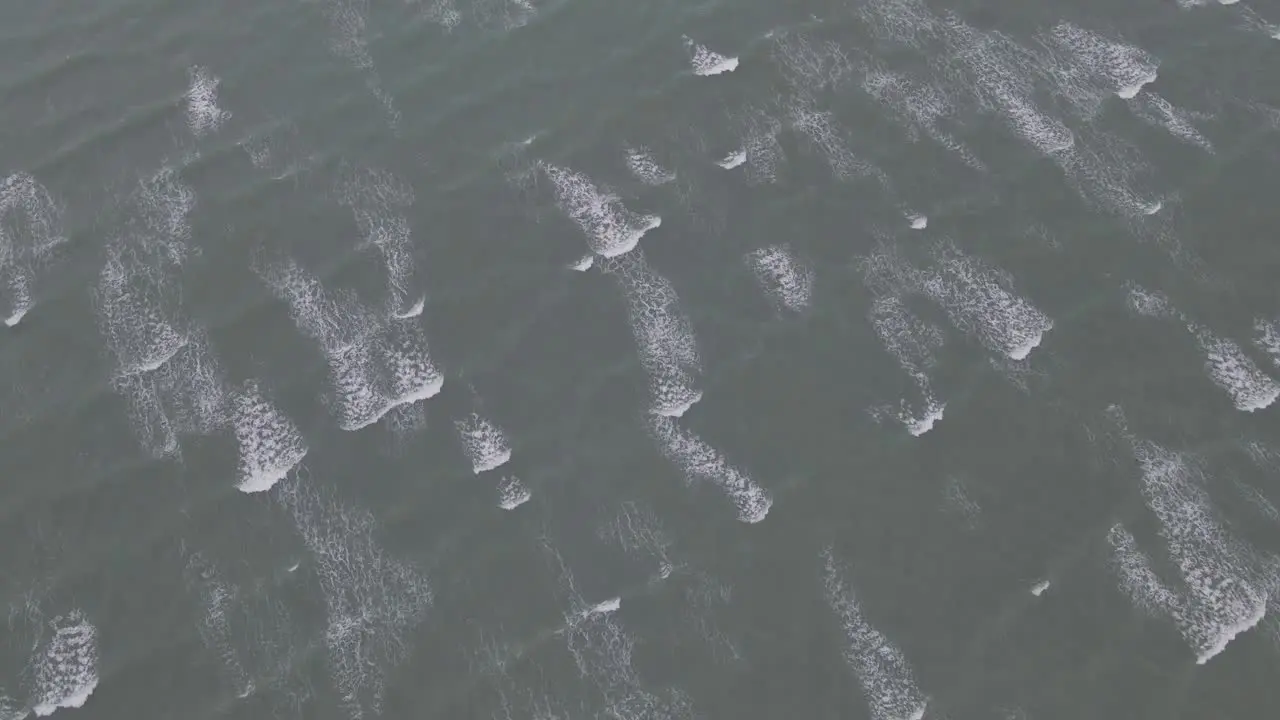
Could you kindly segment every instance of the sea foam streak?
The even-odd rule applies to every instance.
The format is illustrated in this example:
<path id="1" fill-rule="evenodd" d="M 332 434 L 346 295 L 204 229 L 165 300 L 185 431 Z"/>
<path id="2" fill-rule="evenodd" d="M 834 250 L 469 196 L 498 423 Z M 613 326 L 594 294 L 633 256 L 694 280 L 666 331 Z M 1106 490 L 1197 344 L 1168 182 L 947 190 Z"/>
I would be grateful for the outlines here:
<path id="1" fill-rule="evenodd" d="M 845 658 L 861 686 L 873 720 L 922 720 L 929 700 L 919 689 L 912 669 L 904 654 L 885 636 L 867 621 L 854 594 L 844 578 L 830 548 L 823 552 L 824 568 L 823 581 L 828 603 L 839 620 L 845 633 L 847 645 Z"/>
<path id="2" fill-rule="evenodd" d="M 620 256 L 635 248 L 645 233 L 661 225 L 661 217 L 654 215 L 642 215 L 628 210 L 617 196 L 599 187 L 588 177 L 572 170 L 544 162 L 538 166 L 551 182 L 561 210 L 580 227 L 592 252 L 607 258 Z"/>
<path id="3" fill-rule="evenodd" d="M 1247 413 L 1269 407 L 1280 395 L 1280 385 L 1259 367 L 1236 342 L 1218 336 L 1206 327 L 1194 321 L 1181 312 L 1162 294 L 1148 290 L 1129 282 L 1126 286 L 1126 302 L 1131 310 L 1140 315 L 1175 320 L 1184 326 L 1196 341 L 1204 358 L 1205 371 L 1213 382 L 1230 395 L 1236 408 Z"/>
<path id="4" fill-rule="evenodd" d="M 31 696 L 29 703 L 34 714 L 38 716 L 47 716 L 61 708 L 81 708 L 98 685 L 98 630 L 78 609 L 50 621 L 52 636 L 43 642 L 32 659 L 32 666 L 29 670 L 31 681 Z"/>
<path id="5" fill-rule="evenodd" d="M 251 493 L 269 490 L 303 459 L 309 450 L 295 424 L 276 408 L 252 380 L 244 383 L 232 397 L 231 421 L 239 453 L 239 474 L 238 487 L 242 492 Z"/>
<path id="6" fill-rule="evenodd" d="M 203 67 L 195 66 L 189 69 L 189 87 L 183 97 L 186 107 L 188 128 L 198 137 L 216 130 L 232 115 L 219 107 L 217 91 L 221 80 Z"/>
<path id="7" fill-rule="evenodd" d="M 911 377 L 921 392 L 922 407 L 913 410 L 905 399 L 901 401 L 900 407 L 895 414 L 911 435 L 918 436 L 928 432 L 938 420 L 942 419 L 945 407 L 934 395 L 927 372 L 935 362 L 934 355 L 943 343 L 941 331 L 935 326 L 920 320 L 898 297 L 890 295 L 875 299 L 868 317 L 884 347 Z"/>
<path id="8" fill-rule="evenodd" d="M 1114 406 L 1108 411 L 1127 439 L 1141 472 L 1143 500 L 1159 522 L 1161 536 L 1168 544 L 1168 554 L 1178 569 L 1183 584 L 1174 592 L 1157 578 L 1148 559 L 1136 549 L 1136 541 L 1122 527 L 1112 528 L 1109 538 L 1115 550 L 1117 567 L 1127 592 L 1144 607 L 1171 616 L 1201 665 L 1220 653 L 1234 637 L 1258 624 L 1265 613 L 1268 599 L 1265 590 L 1257 585 L 1247 549 L 1225 529 L 1216 516 L 1199 470 L 1192 459 L 1129 433 L 1121 410 Z"/>
<path id="9" fill-rule="evenodd" d="M 2 309 L 4 325 L 11 327 L 17 325 L 34 305 L 33 289 L 36 274 L 46 262 L 52 250 L 66 241 L 63 229 L 63 210 L 44 186 L 28 173 L 15 173 L 0 181 L 0 278 L 8 305 Z"/>
<path id="10" fill-rule="evenodd" d="M 557 566 L 561 588 L 569 606 L 565 616 L 564 639 L 581 675 L 596 684 L 606 706 L 600 717 L 621 718 L 661 718 L 665 720 L 690 720 L 694 717 L 688 702 L 678 690 L 656 693 L 648 690 L 633 665 L 632 654 L 635 642 L 616 619 L 615 615 L 620 606 L 620 597 L 609 598 L 593 604 L 586 602 L 578 590 L 572 573 L 558 552 L 544 539 L 543 546 Z"/>
<path id="11" fill-rule="evenodd" d="M 374 537 L 376 522 L 368 512 L 344 507 L 309 484 L 294 478 L 276 485 L 275 495 L 292 516 L 313 559 L 315 573 L 325 600 L 327 627 L 325 634 L 331 677 L 352 720 L 379 715 L 384 697 L 388 672 L 408 657 L 407 635 L 423 620 L 432 602 L 432 593 L 425 579 L 412 566 L 388 556 Z"/>
<path id="12" fill-rule="evenodd" d="M 626 154 L 627 167 L 636 178 L 645 184 L 655 186 L 666 184 L 676 180 L 676 173 L 664 167 L 656 161 L 651 153 L 646 147 L 628 148 Z"/>
<path id="13" fill-rule="evenodd" d="M 799 260 L 789 244 L 779 244 L 758 249 L 747 254 L 745 259 L 763 289 L 777 306 L 798 313 L 808 308 L 812 301 L 814 272 Z"/>
<path id="14" fill-rule="evenodd" d="M 651 412 L 659 415 L 679 417 L 701 399 L 702 393 L 696 384 L 701 367 L 696 341 L 691 325 L 680 307 L 679 298 L 670 282 L 650 267 L 641 251 L 637 250 L 620 257 L 607 259 L 601 265 L 602 270 L 618 281 L 629 311 L 631 325 L 642 363 L 648 377 L 651 396 Z"/>
<path id="15" fill-rule="evenodd" d="M 1053 328 L 1053 321 L 1024 299 L 1013 293 L 1007 278 L 981 261 L 962 252 L 953 243 L 945 242 L 938 245 L 935 251 L 937 267 L 923 277 L 922 290 L 943 308 L 957 328 L 974 334 L 991 350 L 1002 353 L 1015 360 L 1026 358 L 1040 343 L 1043 334 Z"/>
<path id="16" fill-rule="evenodd" d="M 391 173 L 375 169 L 345 169 L 337 189 L 340 202 L 352 211 L 364 246 L 371 246 L 378 250 L 382 258 L 389 288 L 390 314 L 400 318 L 413 317 L 421 312 L 423 306 L 419 302 L 423 294 L 414 284 L 415 264 L 410 226 L 405 213 L 415 200 L 412 187 Z"/>
<path id="17" fill-rule="evenodd" d="M 691 64 L 695 74 L 701 76 L 708 76 L 731 72 L 737 68 L 739 61 L 737 57 L 728 57 L 712 51 L 702 45 L 696 43 L 686 35 L 683 40 L 691 56 Z"/>
<path id="18" fill-rule="evenodd" d="M 658 415 L 650 415 L 650 430 L 662 454 L 671 462 L 681 469 L 688 481 L 700 481 L 712 483 L 728 496 L 736 508 L 739 520 L 748 523 L 760 522 L 766 517 L 773 503 L 772 497 L 747 474 L 729 463 L 723 455 L 694 434 L 680 427 L 674 418 Z"/>
<path id="19" fill-rule="evenodd" d="M 504 432 L 497 425 L 473 412 L 469 417 L 454 422 L 461 444 L 471 463 L 473 471 L 477 475 L 500 467 L 510 460 L 512 452 L 510 444 Z"/>
<path id="20" fill-rule="evenodd" d="M 430 398 L 442 389 L 443 377 L 432 361 L 421 329 L 414 318 L 403 319 L 382 316 L 367 309 L 351 293 L 326 291 L 315 277 L 290 259 L 273 263 L 257 263 L 256 270 L 278 297 L 286 302 L 300 331 L 318 343 L 327 363 L 340 427 L 353 432 L 372 425 L 394 408 Z"/>

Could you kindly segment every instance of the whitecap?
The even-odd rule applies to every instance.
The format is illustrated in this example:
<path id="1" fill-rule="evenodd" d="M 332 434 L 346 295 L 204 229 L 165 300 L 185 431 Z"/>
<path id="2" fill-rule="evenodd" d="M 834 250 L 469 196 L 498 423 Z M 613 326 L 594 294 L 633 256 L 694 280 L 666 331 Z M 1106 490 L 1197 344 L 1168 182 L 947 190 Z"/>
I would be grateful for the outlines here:
<path id="1" fill-rule="evenodd" d="M 649 384 L 651 399 L 650 411 L 656 414 L 671 417 L 679 417 L 702 398 L 702 392 L 697 383 L 701 368 L 699 353 L 691 325 L 680 306 L 679 298 L 670 282 L 650 267 L 642 251 L 637 251 L 607 261 L 601 268 L 619 282 L 629 311 L 631 328 Z"/>
<path id="2" fill-rule="evenodd" d="M 501 509 L 512 510 L 529 501 L 532 496 L 530 491 L 516 476 L 507 476 L 500 480 L 497 487 L 498 493 L 498 505 Z"/>
<path id="3" fill-rule="evenodd" d="M 54 634 L 43 645 L 33 659 L 30 674 L 32 686 L 30 705 L 33 713 L 38 716 L 47 716 L 61 708 L 81 708 L 98 686 L 98 631 L 94 624 L 88 621 L 81 611 L 77 610 L 56 618 L 49 624 Z"/>
<path id="4" fill-rule="evenodd" d="M 922 720 L 930 700 L 919 689 L 913 668 L 902 651 L 868 621 L 852 590 L 847 584 L 830 548 L 823 552 L 824 568 L 823 583 L 828 603 L 840 622 L 845 635 L 846 648 L 845 658 L 861 686 L 873 720 Z"/>
<path id="5" fill-rule="evenodd" d="M 758 249 L 747 254 L 745 259 L 766 294 L 780 307 L 796 312 L 806 309 L 812 303 L 814 272 L 800 261 L 788 242 Z"/>
<path id="6" fill-rule="evenodd" d="M 460 441 L 471 463 L 474 474 L 479 474 L 499 468 L 510 460 L 512 452 L 511 445 L 502 429 L 477 413 L 473 413 L 468 417 L 454 423 Z"/>
<path id="7" fill-rule="evenodd" d="M 712 483 L 727 495 L 736 508 L 739 520 L 748 523 L 760 522 L 766 517 L 773 503 L 772 497 L 747 474 L 729 463 L 723 455 L 694 434 L 680 427 L 673 418 L 653 414 L 650 418 L 650 430 L 661 453 L 684 473 L 688 481 L 700 481 Z"/>
<path id="8" fill-rule="evenodd" d="M 628 210 L 617 196 L 600 188 L 586 176 L 571 170 L 547 163 L 542 163 L 538 166 L 551 181 L 561 210 L 582 229 L 592 252 L 607 258 L 621 256 L 635 248 L 645 233 L 662 225 L 658 215 L 642 215 Z"/>
<path id="9" fill-rule="evenodd" d="M 726 56 L 712 51 L 702 45 L 696 43 L 686 36 L 683 39 L 687 48 L 691 54 L 691 64 L 695 74 L 701 76 L 708 76 L 731 72 L 738 67 L 739 61 L 737 57 Z"/>
<path id="10" fill-rule="evenodd" d="M 285 477 L 306 455 L 308 448 L 295 424 L 275 407 L 253 381 L 246 381 L 233 397 L 232 423 L 239 454 L 238 489 L 247 493 L 267 491 Z"/>

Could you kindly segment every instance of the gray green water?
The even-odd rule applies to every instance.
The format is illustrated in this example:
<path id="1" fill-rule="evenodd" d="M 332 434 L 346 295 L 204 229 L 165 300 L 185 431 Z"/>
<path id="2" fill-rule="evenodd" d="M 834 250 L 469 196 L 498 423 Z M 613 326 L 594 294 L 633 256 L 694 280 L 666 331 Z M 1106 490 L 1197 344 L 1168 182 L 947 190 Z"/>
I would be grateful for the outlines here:
<path id="1" fill-rule="evenodd" d="M 856 1 L 791 3 L 544 0 L 279 0 L 217 3 L 52 1 L 0 4 L 0 301 L 0 543 L 0 720 L 36 713 L 78 718 L 873 718 L 1213 718 L 1266 718 L 1279 707 L 1280 635 L 1280 253 L 1274 235 L 1280 216 L 1280 7 L 1273 3 Z"/>

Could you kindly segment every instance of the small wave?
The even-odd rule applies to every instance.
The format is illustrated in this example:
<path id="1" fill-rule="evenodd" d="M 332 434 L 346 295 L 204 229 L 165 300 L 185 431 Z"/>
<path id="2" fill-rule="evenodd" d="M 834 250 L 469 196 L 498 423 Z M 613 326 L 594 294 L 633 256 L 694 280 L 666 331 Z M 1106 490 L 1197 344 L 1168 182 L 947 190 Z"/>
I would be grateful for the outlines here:
<path id="1" fill-rule="evenodd" d="M 801 263 L 788 243 L 758 249 L 747 254 L 746 261 L 764 290 L 776 305 L 798 313 L 808 308 L 812 301 L 814 278 L 814 271 Z"/>
<path id="2" fill-rule="evenodd" d="M 507 463 L 511 459 L 512 450 L 506 435 L 497 425 L 475 413 L 454 423 L 460 441 L 471 463 L 474 474 L 479 474 L 496 469 Z"/>
<path id="3" fill-rule="evenodd" d="M 516 476 L 508 476 L 501 479 L 497 485 L 498 495 L 498 506 L 505 510 L 513 510 L 529 501 L 532 495 L 529 489 Z"/>
<path id="4" fill-rule="evenodd" d="M 930 700 L 919 690 L 914 671 L 902 651 L 867 621 L 853 592 L 847 584 L 830 548 L 823 552 L 824 568 L 823 584 L 828 603 L 842 625 L 846 638 L 845 658 L 862 688 L 873 720 L 922 720 Z"/>
<path id="5" fill-rule="evenodd" d="M 285 477 L 307 454 L 308 448 L 295 424 L 279 411 L 260 390 L 254 381 L 246 381 L 232 399 L 232 422 L 234 435 L 239 449 L 239 473 L 238 489 L 247 493 L 262 492 L 268 490 Z"/>
<path id="6" fill-rule="evenodd" d="M 737 57 L 725 56 L 710 50 L 704 46 L 696 43 L 687 36 L 683 38 L 686 48 L 691 52 L 691 64 L 695 74 L 701 76 L 708 76 L 731 72 L 738 67 L 739 61 Z"/>
<path id="7" fill-rule="evenodd" d="M 1232 397 L 1237 409 L 1247 412 L 1253 412 L 1270 406 L 1280 395 L 1280 385 L 1260 369 L 1254 361 L 1246 355 L 1238 344 L 1231 340 L 1219 337 L 1204 327 L 1191 323 L 1187 328 L 1196 339 L 1205 357 L 1205 367 L 1212 380 Z"/>
<path id="8" fill-rule="evenodd" d="M 760 522 L 766 517 L 773 503 L 773 498 L 748 475 L 730 464 L 720 453 L 695 435 L 681 428 L 673 418 L 658 415 L 650 416 L 650 430 L 662 454 L 683 471 L 689 481 L 698 480 L 714 484 L 730 498 L 737 510 L 739 520 L 748 523 Z"/>
<path id="9" fill-rule="evenodd" d="M 676 173 L 661 166 L 647 148 L 631 148 L 626 151 L 626 161 L 628 169 L 636 178 L 647 185 L 657 186 L 666 184 L 676 180 Z"/>
<path id="10" fill-rule="evenodd" d="M 362 238 L 363 246 L 376 248 L 381 256 L 388 281 L 390 314 L 396 317 L 412 317 L 414 308 L 421 313 L 421 306 L 410 298 L 423 298 L 423 293 L 413 286 L 415 273 L 414 247 L 410 225 L 405 213 L 414 201 L 414 194 L 411 186 L 390 172 L 365 167 L 364 169 L 346 169 L 338 185 L 339 201 L 351 210 Z"/>
<path id="11" fill-rule="evenodd" d="M 1143 91 L 1130 100 L 1130 108 L 1135 115 L 1151 125 L 1163 128 L 1172 136 L 1186 143 L 1200 148 L 1210 153 L 1214 153 L 1213 144 L 1197 130 L 1191 121 L 1190 114 L 1172 104 L 1161 96 L 1149 91 Z"/>
<path id="12" fill-rule="evenodd" d="M 1257 318 L 1254 327 L 1256 333 L 1255 344 L 1266 353 L 1271 356 L 1273 364 L 1280 368 L 1280 321 Z"/>
<path id="13" fill-rule="evenodd" d="M 36 716 L 47 716 L 61 708 L 81 708 L 96 688 L 99 681 L 98 670 L 98 632 L 96 626 L 87 620 L 81 611 L 77 610 L 56 618 L 51 623 L 53 634 L 34 657 L 30 670 L 32 686 L 31 709 Z"/>
<path id="14" fill-rule="evenodd" d="M 288 304 L 296 325 L 302 333 L 318 343 L 328 366 L 340 426 L 345 430 L 356 431 L 374 424 L 395 408 L 428 399 L 439 393 L 443 386 L 443 376 L 434 365 L 421 327 L 413 320 L 381 317 L 365 308 L 351 292 L 328 292 L 315 277 L 290 259 L 272 263 L 256 263 L 255 270 L 277 296 Z"/>
<path id="15" fill-rule="evenodd" d="M 4 319 L 5 326 L 13 327 L 21 321 L 34 305 L 33 287 L 37 273 L 42 269 L 53 250 L 67 240 L 63 228 L 64 210 L 43 185 L 30 174 L 19 172 L 0 180 L 0 281 L 5 287 L 8 305 Z"/>
<path id="16" fill-rule="evenodd" d="M 904 399 L 894 414 L 913 436 L 919 436 L 929 431 L 943 416 L 945 405 L 934 396 L 927 372 L 935 363 L 935 354 L 944 342 L 941 330 L 934 325 L 921 321 L 897 296 L 890 295 L 877 298 L 873 303 L 868 317 L 885 348 L 916 383 L 921 395 L 922 407 L 915 409 Z"/>
<path id="17" fill-rule="evenodd" d="M 732 169 L 740 166 L 747 161 L 747 154 L 746 150 L 734 150 L 716 163 L 724 169 Z"/>
<path id="18" fill-rule="evenodd" d="M 218 106 L 218 90 L 221 80 L 203 67 L 195 66 L 188 70 L 189 87 L 183 97 L 186 105 L 187 120 L 188 126 L 192 133 L 198 137 L 217 130 L 232 115 Z"/>
<path id="19" fill-rule="evenodd" d="M 650 267 L 641 251 L 635 251 L 624 256 L 610 259 L 601 267 L 619 282 L 629 311 L 631 328 L 649 383 L 652 413 L 677 418 L 702 398 L 702 392 L 697 386 L 701 365 L 696 340 L 690 323 L 681 308 L 679 298 L 670 282 Z"/>
<path id="20" fill-rule="evenodd" d="M 426 579 L 412 566 L 387 555 L 375 538 L 376 522 L 369 512 L 342 506 L 313 486 L 296 478 L 276 484 L 273 494 L 290 514 L 313 560 L 312 565 L 324 599 L 327 623 L 324 635 L 331 678 L 340 697 L 353 720 L 381 713 L 388 673 L 408 657 L 408 648 L 403 638 L 422 622 L 434 599 Z"/>
<path id="21" fill-rule="evenodd" d="M 1141 473 L 1143 499 L 1160 524 L 1160 536 L 1167 542 L 1169 554 L 1179 571 L 1184 586 L 1173 592 L 1158 579 L 1145 556 L 1136 549 L 1136 542 L 1126 530 L 1113 528 L 1109 537 L 1126 590 L 1144 606 L 1171 616 L 1196 654 L 1197 663 L 1202 664 L 1219 654 L 1235 636 L 1259 623 L 1266 609 L 1267 595 L 1255 585 L 1247 548 L 1230 534 L 1216 517 L 1199 468 L 1190 458 L 1128 433 L 1122 411 L 1114 406 L 1108 412 L 1127 438 Z"/>
<path id="22" fill-rule="evenodd" d="M 628 210 L 617 196 L 602 189 L 583 174 L 547 163 L 540 163 L 541 170 L 552 182 L 561 210 L 582 229 L 592 252 L 607 258 L 620 256 L 635 248 L 645 233 L 661 225 L 661 217 L 654 215 L 642 215 Z"/>
<path id="23" fill-rule="evenodd" d="M 973 257 L 966 255 L 950 242 L 942 242 L 936 248 L 934 254 L 938 264 L 935 270 L 924 275 L 921 289 L 944 309 L 958 329 L 976 334 L 989 349 L 1002 353 L 1015 360 L 1026 358 L 1040 343 L 1044 334 L 1053 328 L 1053 321 L 1027 301 L 1010 291 L 1011 282 L 1000 273 Z"/>

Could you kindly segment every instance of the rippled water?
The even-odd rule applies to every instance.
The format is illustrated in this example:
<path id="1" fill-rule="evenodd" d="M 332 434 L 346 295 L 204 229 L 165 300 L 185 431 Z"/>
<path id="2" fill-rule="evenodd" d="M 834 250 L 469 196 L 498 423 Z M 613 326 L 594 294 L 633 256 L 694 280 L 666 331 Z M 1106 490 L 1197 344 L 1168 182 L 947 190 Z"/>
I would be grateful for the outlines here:
<path id="1" fill-rule="evenodd" d="M 783 3 L 539 0 L 281 0 L 217 3 L 49 1 L 0 7 L 0 603 L 0 720 L 47 715 L 93 718 L 829 718 L 909 719 L 1260 718 L 1280 702 L 1280 300 L 1275 190 L 1280 180 L 1280 7 L 1258 2 L 1010 3 L 895 0 Z"/>

